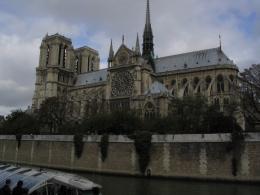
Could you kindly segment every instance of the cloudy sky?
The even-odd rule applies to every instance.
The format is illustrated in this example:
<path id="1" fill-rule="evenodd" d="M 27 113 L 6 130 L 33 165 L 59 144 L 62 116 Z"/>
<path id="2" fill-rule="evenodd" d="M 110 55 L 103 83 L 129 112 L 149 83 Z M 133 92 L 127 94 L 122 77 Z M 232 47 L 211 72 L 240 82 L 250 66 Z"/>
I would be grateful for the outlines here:
<path id="1" fill-rule="evenodd" d="M 119 46 L 123 33 L 127 45 L 131 48 L 134 44 L 137 32 L 142 35 L 144 23 L 146 0 L 24 0 L 0 0 L 0 115 L 7 114 L 12 110 L 19 108 L 25 108 L 31 104 L 35 80 L 35 69 L 38 64 L 40 41 L 46 33 L 51 34 L 58 32 L 71 38 L 75 47 L 87 45 L 98 50 L 104 67 L 108 53 L 110 38 L 113 38 L 115 47 Z M 219 33 L 222 37 L 223 49 L 228 56 L 235 61 L 241 70 L 251 64 L 260 62 L 260 0 L 151 0 L 152 22 L 155 39 L 155 53 L 159 56 L 163 56 L 215 47 L 219 46 Z"/>

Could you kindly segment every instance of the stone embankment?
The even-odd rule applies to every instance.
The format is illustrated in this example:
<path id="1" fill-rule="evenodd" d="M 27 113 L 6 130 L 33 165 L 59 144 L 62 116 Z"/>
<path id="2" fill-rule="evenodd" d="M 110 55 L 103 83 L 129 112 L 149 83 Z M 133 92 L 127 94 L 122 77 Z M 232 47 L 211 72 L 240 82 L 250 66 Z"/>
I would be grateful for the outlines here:
<path id="1" fill-rule="evenodd" d="M 150 153 L 150 159 L 146 174 L 147 173 L 153 176 L 175 178 L 185 178 L 215 180 L 246 181 L 260 182 L 260 134 L 254 133 L 249 133 L 245 138 L 238 150 L 233 149 L 230 134 L 164 135 L 153 135 Z M 79 158 L 75 153 L 74 136 L 34 135 L 23 135 L 19 145 L 16 136 L 1 135 L 0 138 L 0 161 L 10 163 L 30 165 L 70 170 L 94 172 L 118 174 L 131 175 L 140 175 L 139 167 L 138 154 L 136 153 L 134 141 L 124 136 L 109 136 L 106 159 L 103 162 L 100 147 L 101 136 L 90 135 L 83 138 L 82 153 Z"/>

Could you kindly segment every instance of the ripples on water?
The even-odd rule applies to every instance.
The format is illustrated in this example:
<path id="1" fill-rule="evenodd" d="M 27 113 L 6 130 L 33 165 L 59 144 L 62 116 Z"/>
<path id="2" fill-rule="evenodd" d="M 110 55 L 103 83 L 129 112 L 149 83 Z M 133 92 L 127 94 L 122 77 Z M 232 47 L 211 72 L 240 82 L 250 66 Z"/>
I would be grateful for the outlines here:
<path id="1" fill-rule="evenodd" d="M 101 184 L 103 187 L 102 191 L 103 195 L 260 195 L 260 185 L 255 185 L 233 184 L 229 183 L 225 184 L 221 183 L 205 182 L 201 182 L 181 181 L 161 179 L 148 179 L 129 177 L 122 177 L 92 174 L 84 174 L 84 176 L 97 183 Z"/>

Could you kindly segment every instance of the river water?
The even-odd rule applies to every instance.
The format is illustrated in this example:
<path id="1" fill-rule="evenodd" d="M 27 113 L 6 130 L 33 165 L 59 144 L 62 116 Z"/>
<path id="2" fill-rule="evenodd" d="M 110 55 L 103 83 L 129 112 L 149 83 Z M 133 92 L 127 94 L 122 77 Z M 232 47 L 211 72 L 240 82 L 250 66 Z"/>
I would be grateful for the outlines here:
<path id="1" fill-rule="evenodd" d="M 91 174 L 84 174 L 84 176 L 97 183 L 102 185 L 103 189 L 102 190 L 102 195 L 260 195 L 260 185 L 251 185 L 241 184 L 225 183 L 205 182 L 179 181 L 167 179 L 149 179 L 129 177 L 123 177 L 103 175 Z"/>

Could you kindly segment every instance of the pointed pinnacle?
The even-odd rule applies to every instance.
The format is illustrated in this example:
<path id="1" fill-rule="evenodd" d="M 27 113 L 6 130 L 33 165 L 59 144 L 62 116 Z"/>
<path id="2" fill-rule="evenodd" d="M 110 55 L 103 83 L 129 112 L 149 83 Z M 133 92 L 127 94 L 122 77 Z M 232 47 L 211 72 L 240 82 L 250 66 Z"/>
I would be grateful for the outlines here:
<path id="1" fill-rule="evenodd" d="M 137 55 L 141 55 L 140 47 L 139 40 L 139 36 L 137 32 L 137 36 L 136 43 L 135 52 Z"/>
<path id="2" fill-rule="evenodd" d="M 107 59 L 111 61 L 112 60 L 114 56 L 113 45 L 112 38 L 111 41 L 109 54 L 109 59 Z"/>
<path id="3" fill-rule="evenodd" d="M 219 44 L 220 52 L 222 49 L 222 41 L 221 34 L 219 34 Z"/>
<path id="4" fill-rule="evenodd" d="M 125 42 L 125 38 L 123 34 L 122 36 L 122 42 L 123 46 Z"/>

